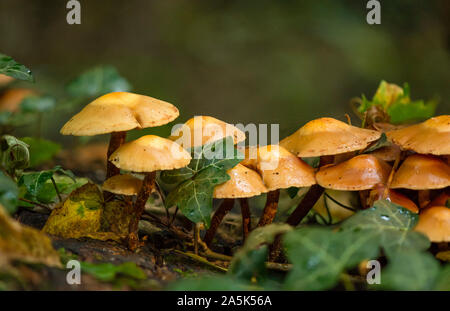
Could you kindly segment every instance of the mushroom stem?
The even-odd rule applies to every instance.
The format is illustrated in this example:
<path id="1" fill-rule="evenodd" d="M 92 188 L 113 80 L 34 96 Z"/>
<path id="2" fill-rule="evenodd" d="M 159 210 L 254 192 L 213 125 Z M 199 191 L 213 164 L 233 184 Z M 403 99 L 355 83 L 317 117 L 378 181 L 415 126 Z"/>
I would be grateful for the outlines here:
<path id="1" fill-rule="evenodd" d="M 311 186 L 309 190 L 306 194 L 293 213 L 287 218 L 287 223 L 292 226 L 297 226 L 301 221 L 305 217 L 321 196 L 325 190 L 320 185 L 316 184 L 316 185 Z"/>
<path id="2" fill-rule="evenodd" d="M 259 221 L 258 226 L 259 227 L 272 223 L 277 211 L 280 193 L 279 189 L 271 191 L 267 194 L 267 198 L 265 207 L 262 215 Z"/>
<path id="3" fill-rule="evenodd" d="M 125 142 L 126 136 L 126 131 L 123 131 L 119 132 L 112 132 L 111 135 L 107 153 L 107 166 L 106 179 L 119 174 L 120 173 L 120 169 L 115 166 L 114 164 L 109 161 L 109 158 L 113 152 L 117 149 Z"/>
<path id="4" fill-rule="evenodd" d="M 243 232 L 243 241 L 245 241 L 248 236 L 251 229 L 251 217 L 250 210 L 247 198 L 241 198 L 240 201 L 242 218 Z"/>
<path id="5" fill-rule="evenodd" d="M 211 220 L 211 224 L 209 229 L 207 230 L 203 240 L 206 245 L 209 247 L 215 235 L 220 224 L 227 213 L 233 208 L 234 204 L 234 199 L 224 199 L 222 203 L 216 211 L 213 216 Z"/>
<path id="6" fill-rule="evenodd" d="M 156 172 L 150 172 L 145 174 L 145 177 L 143 182 L 142 187 L 138 194 L 134 207 L 134 213 L 131 218 L 129 226 L 129 230 L 128 245 L 130 250 L 136 250 L 139 246 L 138 229 L 139 225 L 139 221 L 144 211 L 146 203 L 152 191 L 155 187 L 155 180 Z"/>

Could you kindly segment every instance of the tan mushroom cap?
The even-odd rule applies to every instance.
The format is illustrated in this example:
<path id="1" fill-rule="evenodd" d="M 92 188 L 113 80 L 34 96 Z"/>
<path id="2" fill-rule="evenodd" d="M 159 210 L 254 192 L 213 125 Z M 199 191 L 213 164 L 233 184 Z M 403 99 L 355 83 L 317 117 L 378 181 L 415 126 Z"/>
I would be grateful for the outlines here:
<path id="1" fill-rule="evenodd" d="M 34 91 L 29 89 L 19 88 L 14 88 L 12 89 L 6 90 L 0 97 L 0 111 L 6 111 L 15 112 L 19 110 L 20 105 L 25 98 L 31 96 L 38 94 Z"/>
<path id="2" fill-rule="evenodd" d="M 371 142 L 380 138 L 381 133 L 377 131 L 359 128 L 332 118 L 320 118 L 309 122 L 302 127 L 290 136 L 282 140 L 279 144 L 299 157 L 311 157 L 329 155 L 334 155 L 366 148 Z"/>
<path id="3" fill-rule="evenodd" d="M 139 139 L 126 143 L 120 147 L 110 156 L 109 160 L 118 168 L 130 171 L 139 172 L 150 172 L 160 170 L 167 170 L 180 168 L 189 164 L 191 157 L 189 153 L 180 146 L 170 140 L 154 135 L 147 135 L 139 138 Z"/>
<path id="4" fill-rule="evenodd" d="M 446 155 L 450 155 L 450 115 L 443 115 L 431 118 L 421 123 L 397 130 L 388 132 L 387 136 L 391 139 L 403 149 L 410 150 L 423 154 Z"/>
<path id="5" fill-rule="evenodd" d="M 371 155 L 359 155 L 351 159 L 336 165 L 330 165 L 322 167 L 316 174 L 316 179 L 318 184 L 325 188 L 337 190 L 356 191 L 365 190 L 374 188 L 378 184 L 382 184 L 386 183 L 391 170 L 391 167 L 383 161 Z"/>
<path id="6" fill-rule="evenodd" d="M 195 116 L 184 123 L 177 134 L 169 137 L 170 140 L 176 141 L 185 148 L 197 147 L 209 143 L 211 143 L 217 140 L 222 139 L 228 136 L 232 136 L 235 144 L 244 141 L 246 138 L 245 133 L 234 126 L 218 119 L 208 116 Z"/>
<path id="7" fill-rule="evenodd" d="M 267 145 L 269 146 L 257 147 L 257 154 L 252 154 L 252 148 L 246 148 L 246 159 L 240 163 L 243 165 L 249 167 L 258 171 L 262 178 L 264 183 L 269 191 L 293 187 L 308 187 L 316 183 L 314 169 L 306 163 L 282 147 L 277 145 Z"/>
<path id="8" fill-rule="evenodd" d="M 401 188 L 417 190 L 438 189 L 444 188 L 450 185 L 450 166 L 440 159 L 434 156 L 414 154 L 406 158 L 394 175 L 391 185 L 391 188 Z"/>
<path id="9" fill-rule="evenodd" d="M 4 86 L 10 83 L 15 80 L 13 77 L 3 74 L 0 74 L 0 87 L 3 86 Z"/>
<path id="10" fill-rule="evenodd" d="M 108 179 L 103 183 L 102 188 L 105 191 L 121 195 L 129 195 L 127 196 L 137 195 L 140 190 L 142 186 L 142 180 L 129 174 L 125 174 L 121 175 L 120 174 L 112 177 Z"/>
<path id="11" fill-rule="evenodd" d="M 91 136 L 116 132 L 160 126 L 169 123 L 179 116 L 179 110 L 171 104 L 151 97 L 127 92 L 114 92 L 101 96 L 86 106 L 66 123 L 61 130 L 61 134 L 65 135 L 86 136 Z"/>
<path id="12" fill-rule="evenodd" d="M 258 173 L 238 163 L 234 168 L 231 169 L 227 172 L 231 179 L 222 184 L 215 187 L 213 197 L 218 199 L 223 198 L 246 198 L 256 196 L 269 191 L 265 186 L 261 178 Z"/>
<path id="13" fill-rule="evenodd" d="M 400 155 L 401 151 L 400 147 L 394 144 L 392 144 L 392 145 L 380 148 L 370 153 L 371 155 L 375 156 L 381 160 L 388 162 L 393 161 L 395 161 L 398 156 Z"/>
<path id="14" fill-rule="evenodd" d="M 435 206 L 423 210 L 423 212 L 419 214 L 419 221 L 414 230 L 424 233 L 433 242 L 450 242 L 450 209 L 444 206 Z"/>

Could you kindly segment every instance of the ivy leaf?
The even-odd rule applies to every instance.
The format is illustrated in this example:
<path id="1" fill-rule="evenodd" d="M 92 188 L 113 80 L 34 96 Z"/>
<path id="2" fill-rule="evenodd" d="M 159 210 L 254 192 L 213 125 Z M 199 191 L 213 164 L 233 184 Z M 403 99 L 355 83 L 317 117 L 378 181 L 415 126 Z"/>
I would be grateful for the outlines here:
<path id="1" fill-rule="evenodd" d="M 50 111 L 54 108 L 56 104 L 56 100 L 52 97 L 48 96 L 28 96 L 21 102 L 20 106 L 22 111 L 26 113 L 36 113 L 34 112 L 42 113 Z"/>
<path id="2" fill-rule="evenodd" d="M 17 206 L 19 190 L 15 182 L 11 178 L 7 176 L 0 170 L 0 205 L 6 208 L 7 212 L 11 214 L 15 212 Z"/>
<path id="3" fill-rule="evenodd" d="M 67 90 L 70 95 L 74 97 L 97 97 L 111 92 L 130 91 L 131 87 L 130 83 L 118 73 L 117 69 L 112 66 L 98 66 L 90 69 L 84 72 L 67 85 Z"/>
<path id="4" fill-rule="evenodd" d="M 390 106 L 387 110 L 391 123 L 395 124 L 408 123 L 414 121 L 422 121 L 430 118 L 434 116 L 437 104 L 437 101 L 433 100 L 426 102 L 422 100 L 417 100 L 404 103 L 400 101 L 396 102 Z"/>
<path id="5" fill-rule="evenodd" d="M 260 281 L 265 277 L 266 271 L 265 263 L 268 253 L 268 245 L 272 244 L 276 236 L 291 231 L 292 227 L 286 224 L 270 224 L 263 227 L 259 227 L 252 231 L 248 237 L 243 247 L 234 255 L 228 271 L 236 277 L 242 279 L 249 281 L 254 277 Z"/>
<path id="6" fill-rule="evenodd" d="M 166 198 L 166 207 L 169 207 L 177 205 L 184 216 L 185 216 L 194 223 L 203 222 L 207 228 L 210 224 L 210 215 L 212 211 L 212 204 L 214 187 L 225 182 L 230 179 L 229 175 L 223 170 L 213 167 L 209 167 L 197 173 L 194 177 L 183 182 L 168 194 Z"/>
<path id="7" fill-rule="evenodd" d="M 4 74 L 15 78 L 21 80 L 32 82 L 34 81 L 34 79 L 30 69 L 29 69 L 23 65 L 17 62 L 12 58 L 11 57 L 4 54 L 0 53 L 0 74 Z"/>
<path id="8" fill-rule="evenodd" d="M 207 227 L 209 227 L 212 209 L 213 195 L 214 187 L 225 182 L 230 178 L 226 172 L 237 164 L 242 160 L 244 155 L 235 148 L 232 137 L 227 137 L 205 145 L 191 148 L 192 159 L 188 166 L 180 169 L 162 172 L 159 177 L 163 184 L 170 185 L 177 185 L 169 193 L 166 199 L 165 206 L 168 208 L 177 205 L 185 216 L 195 223 L 204 222 Z"/>
<path id="9" fill-rule="evenodd" d="M 287 192 L 290 198 L 292 199 L 296 197 L 299 191 L 299 188 L 297 187 L 291 187 L 287 189 Z"/>
<path id="10" fill-rule="evenodd" d="M 61 145 L 48 140 L 30 137 L 25 137 L 20 139 L 29 146 L 30 156 L 30 167 L 35 167 L 40 165 L 51 160 L 61 149 Z"/>
<path id="11" fill-rule="evenodd" d="M 380 200 L 375 202 L 373 207 L 365 210 L 360 211 L 343 222 L 341 228 L 344 230 L 351 230 L 358 231 L 365 235 L 372 236 L 377 240 L 388 256 L 396 251 L 409 249 L 416 250 L 425 250 L 430 246 L 430 242 L 426 236 L 420 233 L 410 230 L 418 223 L 418 215 L 400 206 L 386 200 Z"/>
<path id="12" fill-rule="evenodd" d="M 364 259 L 371 258 L 377 258 L 379 252 L 376 240 L 371 236 L 352 231 L 333 232 L 329 227 L 304 227 L 293 231 L 286 234 L 284 238 L 284 245 L 287 251 L 287 255 L 293 266 L 287 277 L 285 284 L 286 289 L 291 290 L 322 290 L 334 287 L 338 282 L 341 274 L 344 270 L 355 266 Z"/>
<path id="13" fill-rule="evenodd" d="M 450 264 L 447 264 L 442 268 L 434 288 L 434 290 L 441 291 L 450 291 Z"/>
<path id="14" fill-rule="evenodd" d="M 118 276 L 122 276 L 129 277 L 141 280 L 146 278 L 145 272 L 141 269 L 133 262 L 127 262 L 119 265 L 115 265 L 111 263 L 97 263 L 81 262 L 81 271 L 89 274 L 93 276 L 97 279 L 104 282 L 113 282 Z"/>
<path id="15" fill-rule="evenodd" d="M 384 133 L 382 133 L 379 139 L 368 147 L 368 148 L 363 151 L 363 153 L 370 153 L 379 149 L 385 147 L 391 146 L 392 144 L 387 138 L 386 134 Z"/>
<path id="16" fill-rule="evenodd" d="M 412 291 L 425 290 L 433 290 L 440 272 L 439 262 L 430 254 L 425 252 L 411 251 L 396 252 L 390 259 L 386 268 L 382 270 L 381 277 L 381 284 L 373 286 L 376 288 L 380 288 L 392 290 Z"/>

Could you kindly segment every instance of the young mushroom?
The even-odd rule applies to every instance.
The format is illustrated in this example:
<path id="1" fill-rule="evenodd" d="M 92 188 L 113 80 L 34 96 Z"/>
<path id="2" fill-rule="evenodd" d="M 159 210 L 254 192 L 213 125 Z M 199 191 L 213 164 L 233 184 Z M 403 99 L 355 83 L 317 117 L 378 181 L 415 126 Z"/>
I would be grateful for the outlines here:
<path id="1" fill-rule="evenodd" d="M 380 138 L 381 133 L 377 131 L 359 128 L 332 118 L 320 118 L 309 122 L 302 127 L 292 135 L 282 140 L 279 144 L 298 157 L 320 157 L 320 166 L 333 163 L 333 156 L 364 149 L 372 142 Z M 309 190 L 294 212 L 288 218 L 287 223 L 293 226 L 297 226 L 317 201 L 323 193 L 324 189 L 319 185 L 313 185 Z"/>
<path id="2" fill-rule="evenodd" d="M 112 153 L 125 142 L 126 136 L 126 132 L 130 130 L 161 126 L 170 122 L 179 116 L 179 110 L 171 104 L 151 97 L 127 92 L 114 92 L 102 96 L 96 99 L 83 108 L 80 112 L 71 118 L 63 127 L 60 132 L 64 135 L 85 136 L 93 136 L 103 134 L 111 134 L 107 155 L 107 160 Z M 120 173 L 120 169 L 114 166 L 108 160 L 106 178 L 107 179 Z"/>
<path id="3" fill-rule="evenodd" d="M 234 206 L 234 199 L 239 198 L 240 200 L 243 225 L 243 237 L 246 238 L 250 230 L 251 225 L 250 220 L 250 213 L 248 204 L 246 198 L 257 196 L 268 191 L 258 173 L 238 163 L 236 166 L 228 171 L 230 178 L 227 182 L 215 187 L 213 197 L 217 199 L 224 199 L 223 202 L 213 215 L 210 228 L 207 231 L 204 237 L 204 242 L 208 245 L 210 245 L 220 224 L 224 217 Z"/>
<path id="4" fill-rule="evenodd" d="M 443 206 L 433 206 L 422 211 L 419 215 L 419 221 L 414 230 L 421 232 L 427 236 L 432 242 L 437 243 L 446 242 L 450 242 L 450 208 Z"/>
<path id="5" fill-rule="evenodd" d="M 144 210 L 145 206 L 150 194 L 155 187 L 155 181 L 156 171 L 163 170 L 168 170 L 181 168 L 189 164 L 191 157 L 189 153 L 180 146 L 170 140 L 153 135 L 145 135 L 136 140 L 126 143 L 121 146 L 111 155 L 109 159 L 117 168 L 138 173 L 144 173 L 145 176 L 134 206 L 134 214 L 130 223 L 128 245 L 131 250 L 135 250 L 139 245 L 139 241 L 137 232 L 140 218 Z"/>
<path id="6" fill-rule="evenodd" d="M 128 196 L 132 196 L 137 195 L 142 187 L 142 180 L 129 174 L 124 174 L 122 175 L 116 175 L 108 179 L 103 183 L 102 188 L 105 191 L 120 195 Z"/>
<path id="7" fill-rule="evenodd" d="M 275 145 L 262 146 L 264 147 L 250 148 L 246 148 L 246 159 L 241 162 L 241 164 L 255 170 L 261 175 L 262 179 L 268 190 L 267 198 L 264 210 L 259 221 L 258 226 L 263 226 L 272 223 L 277 211 L 280 189 L 285 189 L 291 187 L 309 187 L 315 184 L 314 169 L 302 160 L 291 153 L 281 146 Z"/>

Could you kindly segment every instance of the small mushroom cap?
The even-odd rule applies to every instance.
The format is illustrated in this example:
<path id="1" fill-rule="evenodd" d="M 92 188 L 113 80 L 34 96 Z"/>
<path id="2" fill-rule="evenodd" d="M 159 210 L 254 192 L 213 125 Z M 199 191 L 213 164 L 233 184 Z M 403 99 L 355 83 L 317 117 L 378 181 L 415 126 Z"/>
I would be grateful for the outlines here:
<path id="1" fill-rule="evenodd" d="M 401 188 L 417 190 L 438 189 L 444 188 L 450 185 L 450 166 L 440 159 L 434 156 L 414 154 L 406 158 L 394 175 L 391 185 L 391 188 Z"/>
<path id="2" fill-rule="evenodd" d="M 189 153 L 173 141 L 154 135 L 147 135 L 139 138 L 139 139 L 126 143 L 118 148 L 110 157 L 109 160 L 118 168 L 130 171 L 139 172 L 150 172 L 160 170 L 167 170 L 180 168 L 189 164 L 191 157 Z"/>
<path id="3" fill-rule="evenodd" d="M 366 148 L 371 142 L 380 138 L 381 133 L 377 131 L 359 128 L 332 118 L 320 118 L 309 122 L 302 127 L 292 135 L 282 140 L 279 144 L 299 157 L 311 157 L 329 155 L 334 155 L 362 149 Z"/>
<path id="4" fill-rule="evenodd" d="M 108 179 L 103 183 L 102 188 L 104 191 L 108 191 L 115 194 L 132 196 L 133 195 L 137 195 L 140 190 L 142 186 L 142 180 L 129 174 L 120 175 L 120 174 L 112 177 Z"/>
<path id="5" fill-rule="evenodd" d="M 238 163 L 234 168 L 231 169 L 227 172 L 231 179 L 224 183 L 215 187 L 213 197 L 218 199 L 223 198 L 246 198 L 256 196 L 269 191 L 265 186 L 261 178 L 258 173 Z"/>
<path id="6" fill-rule="evenodd" d="M 217 140 L 222 139 L 228 136 L 232 136 L 234 140 L 234 144 L 244 141 L 246 138 L 245 133 L 234 126 L 210 116 L 196 116 L 190 119 L 179 128 L 179 132 L 169 137 L 170 140 L 176 141 L 186 149 L 199 146 L 216 141 Z"/>
<path id="7" fill-rule="evenodd" d="M 258 147 L 257 150 L 256 160 L 251 148 L 246 148 L 246 154 L 247 158 L 240 163 L 258 171 L 262 178 L 264 183 L 269 191 L 293 187 L 308 187 L 316 183 L 314 169 L 306 163 L 282 147 L 277 145 L 267 145 L 269 146 Z"/>
<path id="8" fill-rule="evenodd" d="M 421 232 L 426 235 L 427 235 L 430 241 L 439 243 L 440 242 L 450 242 L 450 209 L 444 206 L 436 206 L 425 209 L 419 215 L 419 221 L 414 230 Z"/>
<path id="9" fill-rule="evenodd" d="M 330 165 L 322 167 L 316 174 L 317 183 L 323 187 L 328 189 L 352 191 L 357 191 L 371 189 L 380 183 L 382 184 L 386 183 L 391 170 L 391 167 L 383 161 L 371 155 L 359 155 L 351 159 L 336 165 Z"/>
<path id="10" fill-rule="evenodd" d="M 392 189 L 388 189 L 386 200 L 391 201 L 391 202 L 404 207 L 412 212 L 416 213 L 420 212 L 418 206 L 411 200 L 406 196 Z M 372 189 L 370 193 L 372 205 L 373 202 L 384 198 L 385 191 L 387 186 L 383 184 L 378 184 Z"/>
<path id="11" fill-rule="evenodd" d="M 6 90 L 0 97 L 0 111 L 6 111 L 15 112 L 19 110 L 20 105 L 25 98 L 31 96 L 38 94 L 34 91 L 29 89 L 19 88 L 14 88 L 12 89 Z"/>
<path id="12" fill-rule="evenodd" d="M 169 123 L 179 116 L 179 110 L 171 104 L 151 97 L 127 92 L 112 92 L 98 98 L 86 106 L 66 123 L 61 130 L 61 134 L 65 135 L 86 136 L 91 136 L 116 132 L 160 126 Z"/>
<path id="13" fill-rule="evenodd" d="M 443 155 L 450 155 L 450 115 L 442 115 L 431 118 L 421 123 L 397 130 L 388 132 L 387 136 L 403 149 L 408 150 L 412 150 L 418 153 L 424 154 Z"/>
<path id="14" fill-rule="evenodd" d="M 428 207 L 437 206 L 446 206 L 448 200 L 450 200 L 450 188 L 447 188 L 440 194 L 431 201 L 427 206 L 428 209 Z"/>
<path id="15" fill-rule="evenodd" d="M 392 144 L 392 145 L 380 148 L 370 153 L 371 155 L 375 156 L 381 160 L 388 162 L 393 161 L 395 161 L 398 156 L 399 156 L 401 151 L 400 147 L 394 144 Z"/>

